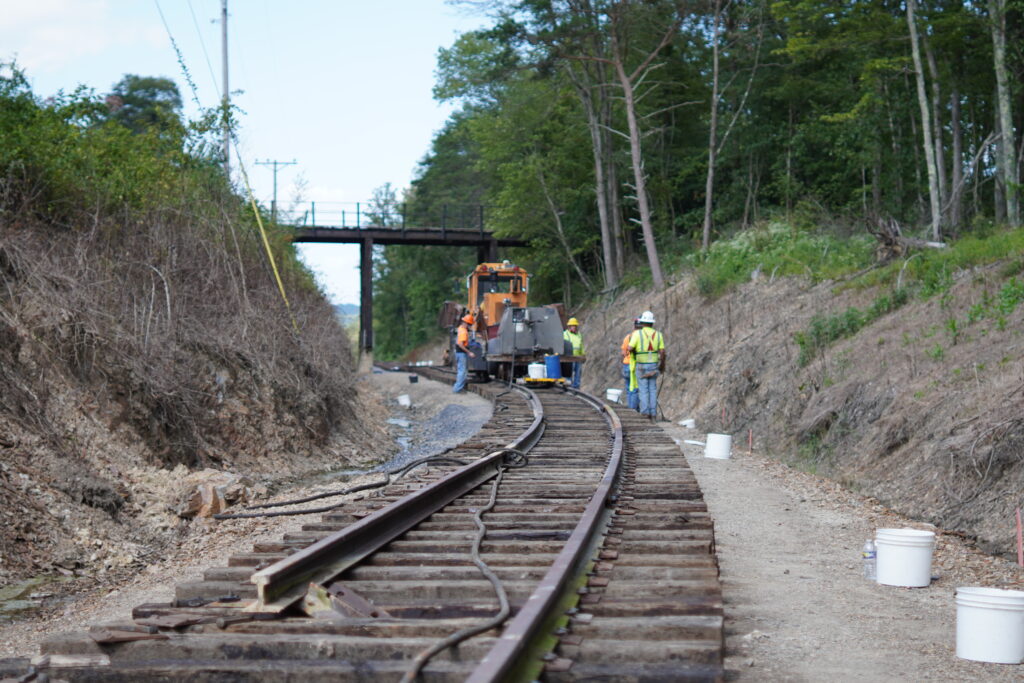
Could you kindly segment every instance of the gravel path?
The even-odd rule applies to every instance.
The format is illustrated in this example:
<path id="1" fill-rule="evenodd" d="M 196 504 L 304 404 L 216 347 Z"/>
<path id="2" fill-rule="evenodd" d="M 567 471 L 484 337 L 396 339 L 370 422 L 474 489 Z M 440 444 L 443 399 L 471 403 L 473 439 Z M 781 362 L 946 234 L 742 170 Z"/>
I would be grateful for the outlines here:
<path id="1" fill-rule="evenodd" d="M 729 680 L 760 681 L 900 681 L 1024 680 L 1022 666 L 971 662 L 955 657 L 956 586 L 1021 587 L 1021 570 L 1013 564 L 981 553 L 961 538 L 897 516 L 873 500 L 846 491 L 828 479 L 807 474 L 739 448 L 728 461 L 705 458 L 701 447 L 683 443 L 685 439 L 703 441 L 705 435 L 665 423 L 661 424 L 680 444 L 698 479 L 715 524 L 727 620 L 727 668 Z M 876 528 L 909 527 L 937 531 L 937 545 L 931 570 L 940 577 L 927 588 L 910 589 L 878 585 L 863 578 L 859 551 Z"/>

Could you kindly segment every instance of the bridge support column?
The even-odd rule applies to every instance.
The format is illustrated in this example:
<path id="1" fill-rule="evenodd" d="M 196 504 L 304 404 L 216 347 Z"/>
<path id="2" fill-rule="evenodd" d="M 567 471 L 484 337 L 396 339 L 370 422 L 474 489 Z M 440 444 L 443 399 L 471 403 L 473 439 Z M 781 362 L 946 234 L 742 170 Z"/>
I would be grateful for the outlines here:
<path id="1" fill-rule="evenodd" d="M 359 344 L 360 352 L 370 352 L 373 347 L 372 283 L 372 262 L 373 238 L 365 238 L 360 241 L 360 339 Z"/>
<path id="2" fill-rule="evenodd" d="M 482 263 L 486 262 L 493 263 L 498 262 L 498 243 L 496 239 L 492 238 L 485 243 L 479 243 L 477 246 L 477 262 Z"/>

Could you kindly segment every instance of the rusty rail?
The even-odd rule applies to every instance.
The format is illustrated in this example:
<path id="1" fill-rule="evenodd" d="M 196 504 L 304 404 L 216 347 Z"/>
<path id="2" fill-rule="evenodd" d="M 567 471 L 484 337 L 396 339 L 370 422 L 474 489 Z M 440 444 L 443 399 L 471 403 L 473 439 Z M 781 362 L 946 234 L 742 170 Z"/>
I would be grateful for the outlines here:
<path id="1" fill-rule="evenodd" d="M 252 581 L 257 586 L 258 600 L 248 609 L 262 613 L 282 611 L 302 598 L 310 582 L 323 583 L 332 581 L 345 570 L 380 549 L 453 501 L 496 475 L 509 451 L 527 452 L 541 437 L 544 430 L 543 409 L 539 400 L 533 392 L 521 387 L 513 388 L 525 394 L 533 411 L 534 421 L 519 437 L 504 448 L 469 464 L 347 527 L 272 565 L 253 574 Z"/>
<path id="2" fill-rule="evenodd" d="M 604 415 L 613 433 L 613 440 L 611 456 L 600 483 L 568 541 L 523 607 L 505 628 L 499 640 L 483 659 L 468 679 L 466 683 L 489 683 L 505 679 L 525 658 L 524 653 L 537 648 L 537 641 L 550 633 L 553 623 L 560 616 L 559 607 L 571 588 L 570 583 L 590 560 L 600 530 L 606 524 L 609 513 L 606 506 L 620 472 L 623 450 L 623 435 L 622 424 L 615 412 L 593 396 L 570 388 L 565 389 L 592 405 Z"/>

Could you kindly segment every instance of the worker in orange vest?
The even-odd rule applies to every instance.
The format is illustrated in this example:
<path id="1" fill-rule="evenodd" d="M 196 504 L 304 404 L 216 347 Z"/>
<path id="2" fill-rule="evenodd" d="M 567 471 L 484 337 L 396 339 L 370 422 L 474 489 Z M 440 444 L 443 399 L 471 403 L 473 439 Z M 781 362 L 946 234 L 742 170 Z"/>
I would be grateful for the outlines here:
<path id="1" fill-rule="evenodd" d="M 456 366 L 456 381 L 453 387 L 453 393 L 459 393 L 464 390 L 467 382 L 468 368 L 468 359 L 476 356 L 470 349 L 470 328 L 475 322 L 475 317 L 471 314 L 467 314 L 462 318 L 458 328 L 455 346 Z"/>
<path id="2" fill-rule="evenodd" d="M 631 353 L 629 344 L 633 334 L 632 331 L 624 337 L 621 347 L 622 356 L 621 373 L 625 383 L 625 391 L 627 398 L 627 406 L 631 409 L 639 411 L 639 395 L 638 390 L 630 388 L 630 383 Z M 639 318 L 634 318 L 633 323 L 633 329 L 634 331 L 640 328 Z"/>

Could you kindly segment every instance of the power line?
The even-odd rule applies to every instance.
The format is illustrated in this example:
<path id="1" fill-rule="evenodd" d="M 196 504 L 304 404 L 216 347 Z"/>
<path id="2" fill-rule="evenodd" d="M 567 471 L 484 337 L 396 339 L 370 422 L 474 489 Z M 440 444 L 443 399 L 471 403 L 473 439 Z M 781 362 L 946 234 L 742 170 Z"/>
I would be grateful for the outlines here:
<path id="1" fill-rule="evenodd" d="M 177 56 L 178 62 L 186 81 L 190 87 L 195 104 L 201 111 L 202 107 L 199 98 L 197 88 L 189 70 L 185 62 L 183 54 L 176 42 L 160 6 L 159 0 L 153 0 L 171 44 Z"/>
<path id="2" fill-rule="evenodd" d="M 268 159 L 265 161 L 258 161 L 254 162 L 258 165 L 272 166 L 273 176 L 273 196 L 271 210 L 271 218 L 272 222 L 276 223 L 277 198 L 277 175 L 279 167 L 294 165 L 297 163 L 294 159 L 289 162 Z"/>
<path id="3" fill-rule="evenodd" d="M 188 5 L 193 21 L 205 60 L 207 64 L 215 92 L 219 95 L 220 88 L 213 70 L 212 66 L 198 22 L 193 8 L 192 1 L 188 0 Z"/>

